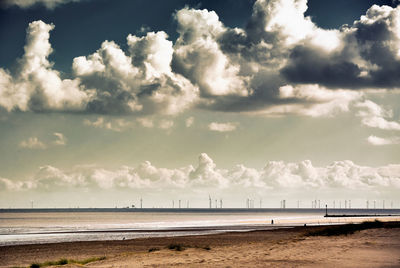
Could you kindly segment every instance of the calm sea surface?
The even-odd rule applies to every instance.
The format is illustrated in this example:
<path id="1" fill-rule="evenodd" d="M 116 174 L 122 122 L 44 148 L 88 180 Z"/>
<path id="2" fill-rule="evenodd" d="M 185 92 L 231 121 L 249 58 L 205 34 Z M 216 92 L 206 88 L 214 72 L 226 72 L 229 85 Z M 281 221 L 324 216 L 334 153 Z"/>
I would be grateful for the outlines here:
<path id="1" fill-rule="evenodd" d="M 0 246 L 24 244 L 80 241 L 109 240 L 117 240 L 147 237 L 156 237 L 211 234 L 232 231 L 246 231 L 309 224 L 331 224 L 361 221 L 375 217 L 324 218 L 324 210 L 276 210 L 257 212 L 232 210 L 228 212 L 149 212 L 67 212 L 22 212 L 0 212 Z M 395 214 L 400 215 L 400 210 L 352 210 L 350 214 Z M 398 220 L 400 217 L 385 217 L 385 219 Z M 270 224 L 273 219 L 275 224 Z M 338 214 L 344 214 L 340 210 Z"/>

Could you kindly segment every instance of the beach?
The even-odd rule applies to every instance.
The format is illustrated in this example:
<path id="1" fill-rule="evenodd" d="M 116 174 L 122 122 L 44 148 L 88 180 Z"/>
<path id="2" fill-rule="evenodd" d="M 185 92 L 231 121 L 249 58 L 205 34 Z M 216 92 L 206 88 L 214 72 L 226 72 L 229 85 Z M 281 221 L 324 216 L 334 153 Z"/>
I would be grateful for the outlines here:
<path id="1" fill-rule="evenodd" d="M 64 258 L 68 259 L 81 260 L 97 257 L 106 257 L 102 260 L 90 262 L 86 265 L 76 264 L 69 264 L 62 267 L 400 267 L 400 228 L 382 228 L 363 230 L 350 235 L 328 236 L 310 236 L 305 234 L 320 227 L 299 227 L 260 231 L 227 233 L 206 235 L 192 236 L 152 238 L 143 238 L 128 240 L 78 242 L 6 246 L 0 247 L 0 267 L 26 267 L 33 263 L 42 263 L 48 261 L 54 261 Z M 173 244 L 175 248 L 170 249 Z"/>

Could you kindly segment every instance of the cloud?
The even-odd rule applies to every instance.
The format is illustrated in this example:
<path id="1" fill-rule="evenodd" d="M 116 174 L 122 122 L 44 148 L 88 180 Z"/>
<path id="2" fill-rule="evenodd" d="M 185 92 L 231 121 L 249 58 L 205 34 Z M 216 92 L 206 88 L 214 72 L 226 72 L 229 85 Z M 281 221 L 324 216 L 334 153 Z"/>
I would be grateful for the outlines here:
<path id="1" fill-rule="evenodd" d="M 140 125 L 145 128 L 153 128 L 155 127 L 160 129 L 167 130 L 171 129 L 174 125 L 174 121 L 173 120 L 165 119 L 159 119 L 157 120 L 151 117 L 139 117 L 141 118 L 137 118 L 136 121 Z"/>
<path id="2" fill-rule="evenodd" d="M 52 64 L 47 60 L 52 50 L 49 40 L 50 32 L 55 26 L 41 21 L 36 21 L 29 24 L 24 56 L 19 60 L 19 67 L 15 74 L 0 68 L 0 106 L 7 111 L 12 111 L 16 110 L 41 112 L 46 111 L 84 111 L 92 113 L 100 113 L 115 114 L 126 113 L 149 114 L 155 113 L 162 114 L 176 114 L 187 108 L 196 100 L 198 89 L 181 75 L 175 74 L 170 70 L 170 63 L 173 51 L 171 42 L 166 39 L 167 35 L 163 32 L 156 33 L 152 32 L 141 38 L 132 35 L 128 36 L 129 55 L 122 51 L 118 45 L 113 42 L 105 41 L 97 52 L 87 57 L 76 57 L 73 62 L 74 79 L 61 79 L 58 71 L 52 69 Z"/>
<path id="3" fill-rule="evenodd" d="M 339 90 L 330 90 L 315 84 L 313 85 L 298 85 L 294 87 L 290 85 L 286 85 L 279 88 L 279 98 L 282 100 L 286 100 L 290 103 L 273 105 L 260 111 L 250 112 L 249 113 L 267 116 L 282 116 L 290 114 L 314 117 L 332 117 L 343 112 L 348 112 L 355 103 L 362 98 L 363 94 L 362 93 L 349 90 L 337 89 Z M 293 99 L 293 104 L 289 101 Z"/>
<path id="4" fill-rule="evenodd" d="M 2 4 L 2 6 L 8 7 L 13 6 L 17 6 L 24 9 L 32 7 L 32 6 L 41 5 L 49 9 L 53 9 L 58 6 L 72 2 L 78 2 L 82 0 L 5 0 Z"/>
<path id="5" fill-rule="evenodd" d="M 195 84 L 199 86 L 200 92 L 203 96 L 236 95 L 243 96 L 247 96 L 249 93 L 245 83 L 246 78 L 239 76 L 240 66 L 232 63 L 227 55 L 222 52 L 216 39 L 227 30 L 220 21 L 218 15 L 213 11 L 197 10 L 185 8 L 180 10 L 175 14 L 175 18 L 178 24 L 178 29 L 179 36 L 174 47 L 174 70 L 182 74 Z"/>
<path id="6" fill-rule="evenodd" d="M 27 32 L 26 44 L 24 48 L 25 53 L 23 57 L 18 61 L 19 65 L 18 71 L 12 74 L 6 70 L 0 68 L 0 105 L 7 111 L 17 110 L 24 111 L 46 111 L 50 110 L 55 111 L 71 111 L 82 110 L 90 97 L 90 92 L 84 91 L 80 83 L 79 79 L 61 79 L 59 72 L 52 69 L 52 63 L 48 61 L 48 57 L 53 50 L 49 42 L 49 32 L 54 29 L 54 25 L 45 23 L 41 21 L 36 21 L 29 24 Z"/>
<path id="7" fill-rule="evenodd" d="M 308 160 L 295 163 L 286 163 L 282 161 L 270 161 L 261 169 L 248 168 L 243 165 L 237 165 L 229 169 L 219 169 L 214 162 L 207 154 L 203 153 L 199 157 L 197 167 L 190 166 L 173 169 L 159 168 L 146 161 L 135 167 L 124 166 L 114 170 L 109 170 L 93 166 L 79 166 L 70 171 L 66 171 L 50 166 L 42 166 L 30 179 L 23 181 L 0 178 L 0 189 L 14 191 L 36 190 L 47 191 L 63 191 L 67 189 L 157 189 L 166 190 L 170 189 L 182 190 L 189 189 L 205 193 L 211 189 L 225 191 L 239 190 L 244 191 L 251 190 L 270 191 L 282 189 L 288 190 L 295 189 L 299 191 L 312 190 L 343 189 L 387 190 L 400 188 L 400 165 L 391 165 L 376 167 L 360 166 L 350 161 L 338 161 L 326 166 L 316 167 Z"/>
<path id="8" fill-rule="evenodd" d="M 87 119 L 83 120 L 84 125 L 91 126 L 96 128 L 100 128 L 118 132 L 120 132 L 130 128 L 133 127 L 133 123 L 120 118 L 121 119 L 118 119 L 108 120 L 103 117 L 99 117 L 95 120 L 91 121 Z"/>
<path id="9" fill-rule="evenodd" d="M 30 149 L 38 149 L 42 150 L 47 148 L 47 146 L 41 141 L 36 137 L 31 137 L 26 140 L 24 140 L 19 143 L 19 147 L 21 148 Z"/>
<path id="10" fill-rule="evenodd" d="M 136 126 L 141 126 L 145 128 L 152 128 L 156 127 L 157 128 L 166 130 L 171 129 L 174 125 L 174 121 L 166 119 L 160 119 L 156 120 L 151 117 L 139 117 L 134 120 L 136 121 L 128 121 L 124 119 L 120 118 L 116 119 L 115 118 L 111 119 L 107 119 L 103 117 L 99 117 L 93 121 L 86 119 L 83 121 L 84 125 L 113 131 L 118 132 L 126 131 L 127 130 L 132 129 Z"/>
<path id="11" fill-rule="evenodd" d="M 153 119 L 144 117 L 140 118 L 137 118 L 137 122 L 141 125 L 146 128 L 153 128 L 154 126 L 154 124 Z"/>
<path id="12" fill-rule="evenodd" d="M 209 130 L 219 132 L 230 132 L 236 130 L 238 123 L 229 122 L 227 123 L 223 123 L 213 122 L 208 125 Z"/>
<path id="13" fill-rule="evenodd" d="M 382 129 L 385 130 L 400 130 L 400 123 L 394 121 L 390 121 L 384 118 L 390 118 L 393 116 L 393 112 L 390 110 L 386 110 L 377 104 L 369 100 L 365 100 L 364 102 L 359 102 L 354 106 L 360 109 L 356 115 L 362 118 L 362 124 L 369 127 Z"/>
<path id="14" fill-rule="evenodd" d="M 244 111 L 256 114 L 293 114 L 317 116 L 321 114 L 330 116 L 340 111 L 348 111 L 348 104 L 363 93 L 356 93 L 352 95 L 351 91 L 372 87 L 384 87 L 391 88 L 400 85 L 394 72 L 388 79 L 378 78 L 399 64 L 398 29 L 396 14 L 400 11 L 391 8 L 374 6 L 358 21 L 351 26 L 344 26 L 339 30 L 327 30 L 319 28 L 304 14 L 307 9 L 307 0 L 276 0 L 268 1 L 260 0 L 255 2 L 252 16 L 244 29 L 224 27 L 214 12 L 205 10 L 182 9 L 176 13 L 179 36 L 174 48 L 173 70 L 182 74 L 199 86 L 204 101 L 199 104 L 203 108 L 227 111 Z M 293 94 L 289 97 L 281 97 L 281 89 L 285 87 L 296 88 L 298 93 L 304 90 L 324 92 L 330 98 L 314 98 L 301 94 Z M 219 73 L 218 77 L 229 77 L 230 85 L 239 86 L 239 89 L 231 88 L 224 90 L 224 86 L 214 86 L 213 82 L 218 80 L 212 78 L 214 73 Z M 373 31 L 367 27 L 371 24 L 383 24 L 388 26 L 375 29 L 377 40 L 368 40 L 356 32 Z M 387 54 L 387 60 L 379 65 L 371 58 L 374 53 L 372 45 L 383 48 L 381 52 Z M 236 70 L 229 72 L 231 76 L 223 74 L 219 70 L 213 69 L 214 63 L 223 70 Z M 227 59 L 218 61 L 217 53 L 222 53 Z M 207 63 L 211 68 L 201 70 L 202 63 Z M 195 53 L 205 50 L 201 55 L 208 55 L 204 59 Z M 359 42 L 366 44 L 361 48 L 357 47 Z M 216 49 L 211 49 L 213 43 L 217 43 Z M 378 71 L 383 67 L 387 71 Z M 232 82 L 238 78 L 241 82 Z M 391 32 L 386 37 L 385 31 Z M 368 74 L 374 78 L 367 78 Z"/>
<path id="15" fill-rule="evenodd" d="M 34 182 L 30 181 L 14 181 L 9 179 L 3 178 L 0 177 L 0 191 L 3 190 L 15 191 L 19 191 L 35 189 L 37 185 L 33 185 Z"/>
<path id="16" fill-rule="evenodd" d="M 166 119 L 162 120 L 159 123 L 159 128 L 164 129 L 169 129 L 173 127 L 174 123 L 172 120 L 164 120 Z"/>
<path id="17" fill-rule="evenodd" d="M 400 12 L 400 7 L 394 8 L 387 6 L 381 6 L 373 5 L 360 19 L 356 21 L 351 25 L 344 25 L 337 34 L 341 44 L 335 49 L 330 51 L 322 50 L 306 41 L 304 44 L 298 44 L 291 50 L 288 64 L 282 69 L 282 73 L 289 81 L 297 83 L 317 83 L 329 87 L 345 87 L 353 89 L 372 88 L 397 88 L 400 84 L 400 80 L 396 74 L 400 69 L 400 23 L 398 19 Z"/>
<path id="18" fill-rule="evenodd" d="M 76 111 L 101 114 L 130 114 L 140 117 L 155 115 L 175 115 L 191 108 L 259 114 L 272 116 L 292 114 L 306 116 L 332 116 L 340 112 L 348 112 L 351 104 L 361 98 L 365 89 L 387 90 L 400 87 L 400 19 L 400 5 L 396 8 L 373 5 L 361 18 L 350 25 L 344 25 L 339 29 L 328 30 L 320 28 L 312 22 L 311 18 L 304 15 L 307 9 L 307 0 L 257 0 L 254 4 L 252 14 L 244 28 L 231 28 L 224 25 L 214 11 L 194 9 L 186 7 L 175 12 L 178 37 L 174 44 L 163 31 L 147 32 L 143 36 L 127 35 L 127 45 L 121 46 L 112 41 L 104 41 L 93 54 L 73 58 L 72 79 L 61 79 L 59 72 L 53 69 L 48 57 L 52 51 L 48 35 L 55 26 L 38 20 L 29 24 L 24 56 L 19 60 L 19 68 L 14 72 L 0 68 L 0 106 L 6 111 L 62 111 L 69 112 Z M 387 121 L 382 117 L 364 119 L 364 125 L 397 130 L 397 123 Z"/>
<path id="19" fill-rule="evenodd" d="M 369 143 L 376 146 L 389 145 L 391 145 L 400 144 L 400 137 L 384 138 L 379 137 L 371 135 L 367 139 L 368 143 Z"/>
<path id="20" fill-rule="evenodd" d="M 376 103 L 370 100 L 365 100 L 354 103 L 354 108 L 358 110 L 356 115 L 361 118 L 361 123 L 367 127 L 376 128 L 383 130 L 400 130 L 400 123 L 393 121 L 388 120 L 387 118 L 393 118 L 393 111 L 382 107 Z M 400 144 L 400 137 L 383 138 L 371 135 L 367 139 L 368 143 L 375 146 L 387 145 Z"/>
<path id="21" fill-rule="evenodd" d="M 194 124 L 194 117 L 188 117 L 185 121 L 185 126 L 189 128 L 190 127 Z"/>
<path id="22" fill-rule="evenodd" d="M 198 95 L 198 89 L 194 86 L 183 76 L 172 72 L 170 65 L 173 53 L 172 42 L 167 40 L 166 32 L 149 32 L 146 36 L 140 37 L 131 35 L 127 36 L 128 52 L 123 51 L 114 41 L 104 41 L 99 49 L 94 53 L 86 57 L 82 56 L 74 59 L 73 64 L 73 70 L 75 74 L 86 88 L 96 88 L 96 96 L 87 104 L 86 111 L 94 113 L 121 114 L 136 114 L 140 115 L 157 114 L 173 115 L 179 113 L 193 105 Z"/>
<path id="23" fill-rule="evenodd" d="M 65 146 L 67 144 L 67 140 L 65 136 L 62 133 L 56 132 L 52 134 L 56 137 L 56 138 L 55 142 L 54 140 L 53 143 L 54 145 Z"/>
<path id="24" fill-rule="evenodd" d="M 65 146 L 67 143 L 67 139 L 64 135 L 63 133 L 55 132 L 54 131 L 53 135 L 55 138 L 53 141 L 49 142 L 44 142 L 40 140 L 36 137 L 31 137 L 26 140 L 24 140 L 19 143 L 19 147 L 21 148 L 28 149 L 38 149 L 43 150 L 48 148 L 52 146 Z"/>
<path id="25" fill-rule="evenodd" d="M 366 117 L 368 118 L 363 118 L 362 123 L 367 126 L 370 127 L 383 129 L 388 130 L 400 130 L 400 124 L 396 122 L 392 121 L 387 121 L 386 119 L 379 117 Z"/>

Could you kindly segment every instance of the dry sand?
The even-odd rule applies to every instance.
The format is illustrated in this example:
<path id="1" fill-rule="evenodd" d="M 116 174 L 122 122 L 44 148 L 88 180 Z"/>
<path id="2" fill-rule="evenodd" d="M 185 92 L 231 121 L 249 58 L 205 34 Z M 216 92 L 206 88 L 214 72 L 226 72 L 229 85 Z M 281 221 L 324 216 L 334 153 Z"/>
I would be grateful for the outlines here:
<path id="1" fill-rule="evenodd" d="M 388 229 L 374 229 L 366 230 L 347 236 L 323 237 L 312 237 L 303 235 L 305 230 L 302 226 L 297 228 L 241 233 L 229 233 L 214 235 L 167 238 L 155 238 L 128 240 L 123 241 L 79 242 L 37 245 L 29 245 L 0 247 L 0 267 L 27 266 L 34 262 L 41 262 L 66 258 L 80 260 L 97 256 L 106 256 L 106 260 L 88 263 L 83 267 L 400 267 L 400 228 Z M 188 247 L 182 251 L 171 250 L 166 247 L 172 243 L 182 244 Z M 149 253 L 149 248 L 159 248 L 160 250 Z M 61 267 L 82 267 L 82 265 L 67 265 Z M 314 227 L 307 227 L 308 231 Z"/>

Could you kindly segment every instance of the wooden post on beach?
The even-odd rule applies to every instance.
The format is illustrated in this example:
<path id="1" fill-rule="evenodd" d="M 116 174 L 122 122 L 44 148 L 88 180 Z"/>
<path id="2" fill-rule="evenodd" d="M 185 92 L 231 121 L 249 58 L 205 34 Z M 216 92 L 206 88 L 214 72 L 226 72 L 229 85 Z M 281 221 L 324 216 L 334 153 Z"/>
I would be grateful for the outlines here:
<path id="1" fill-rule="evenodd" d="M 326 213 L 325 215 L 327 218 L 328 214 L 327 205 L 326 203 L 325 210 L 326 208 Z"/>

